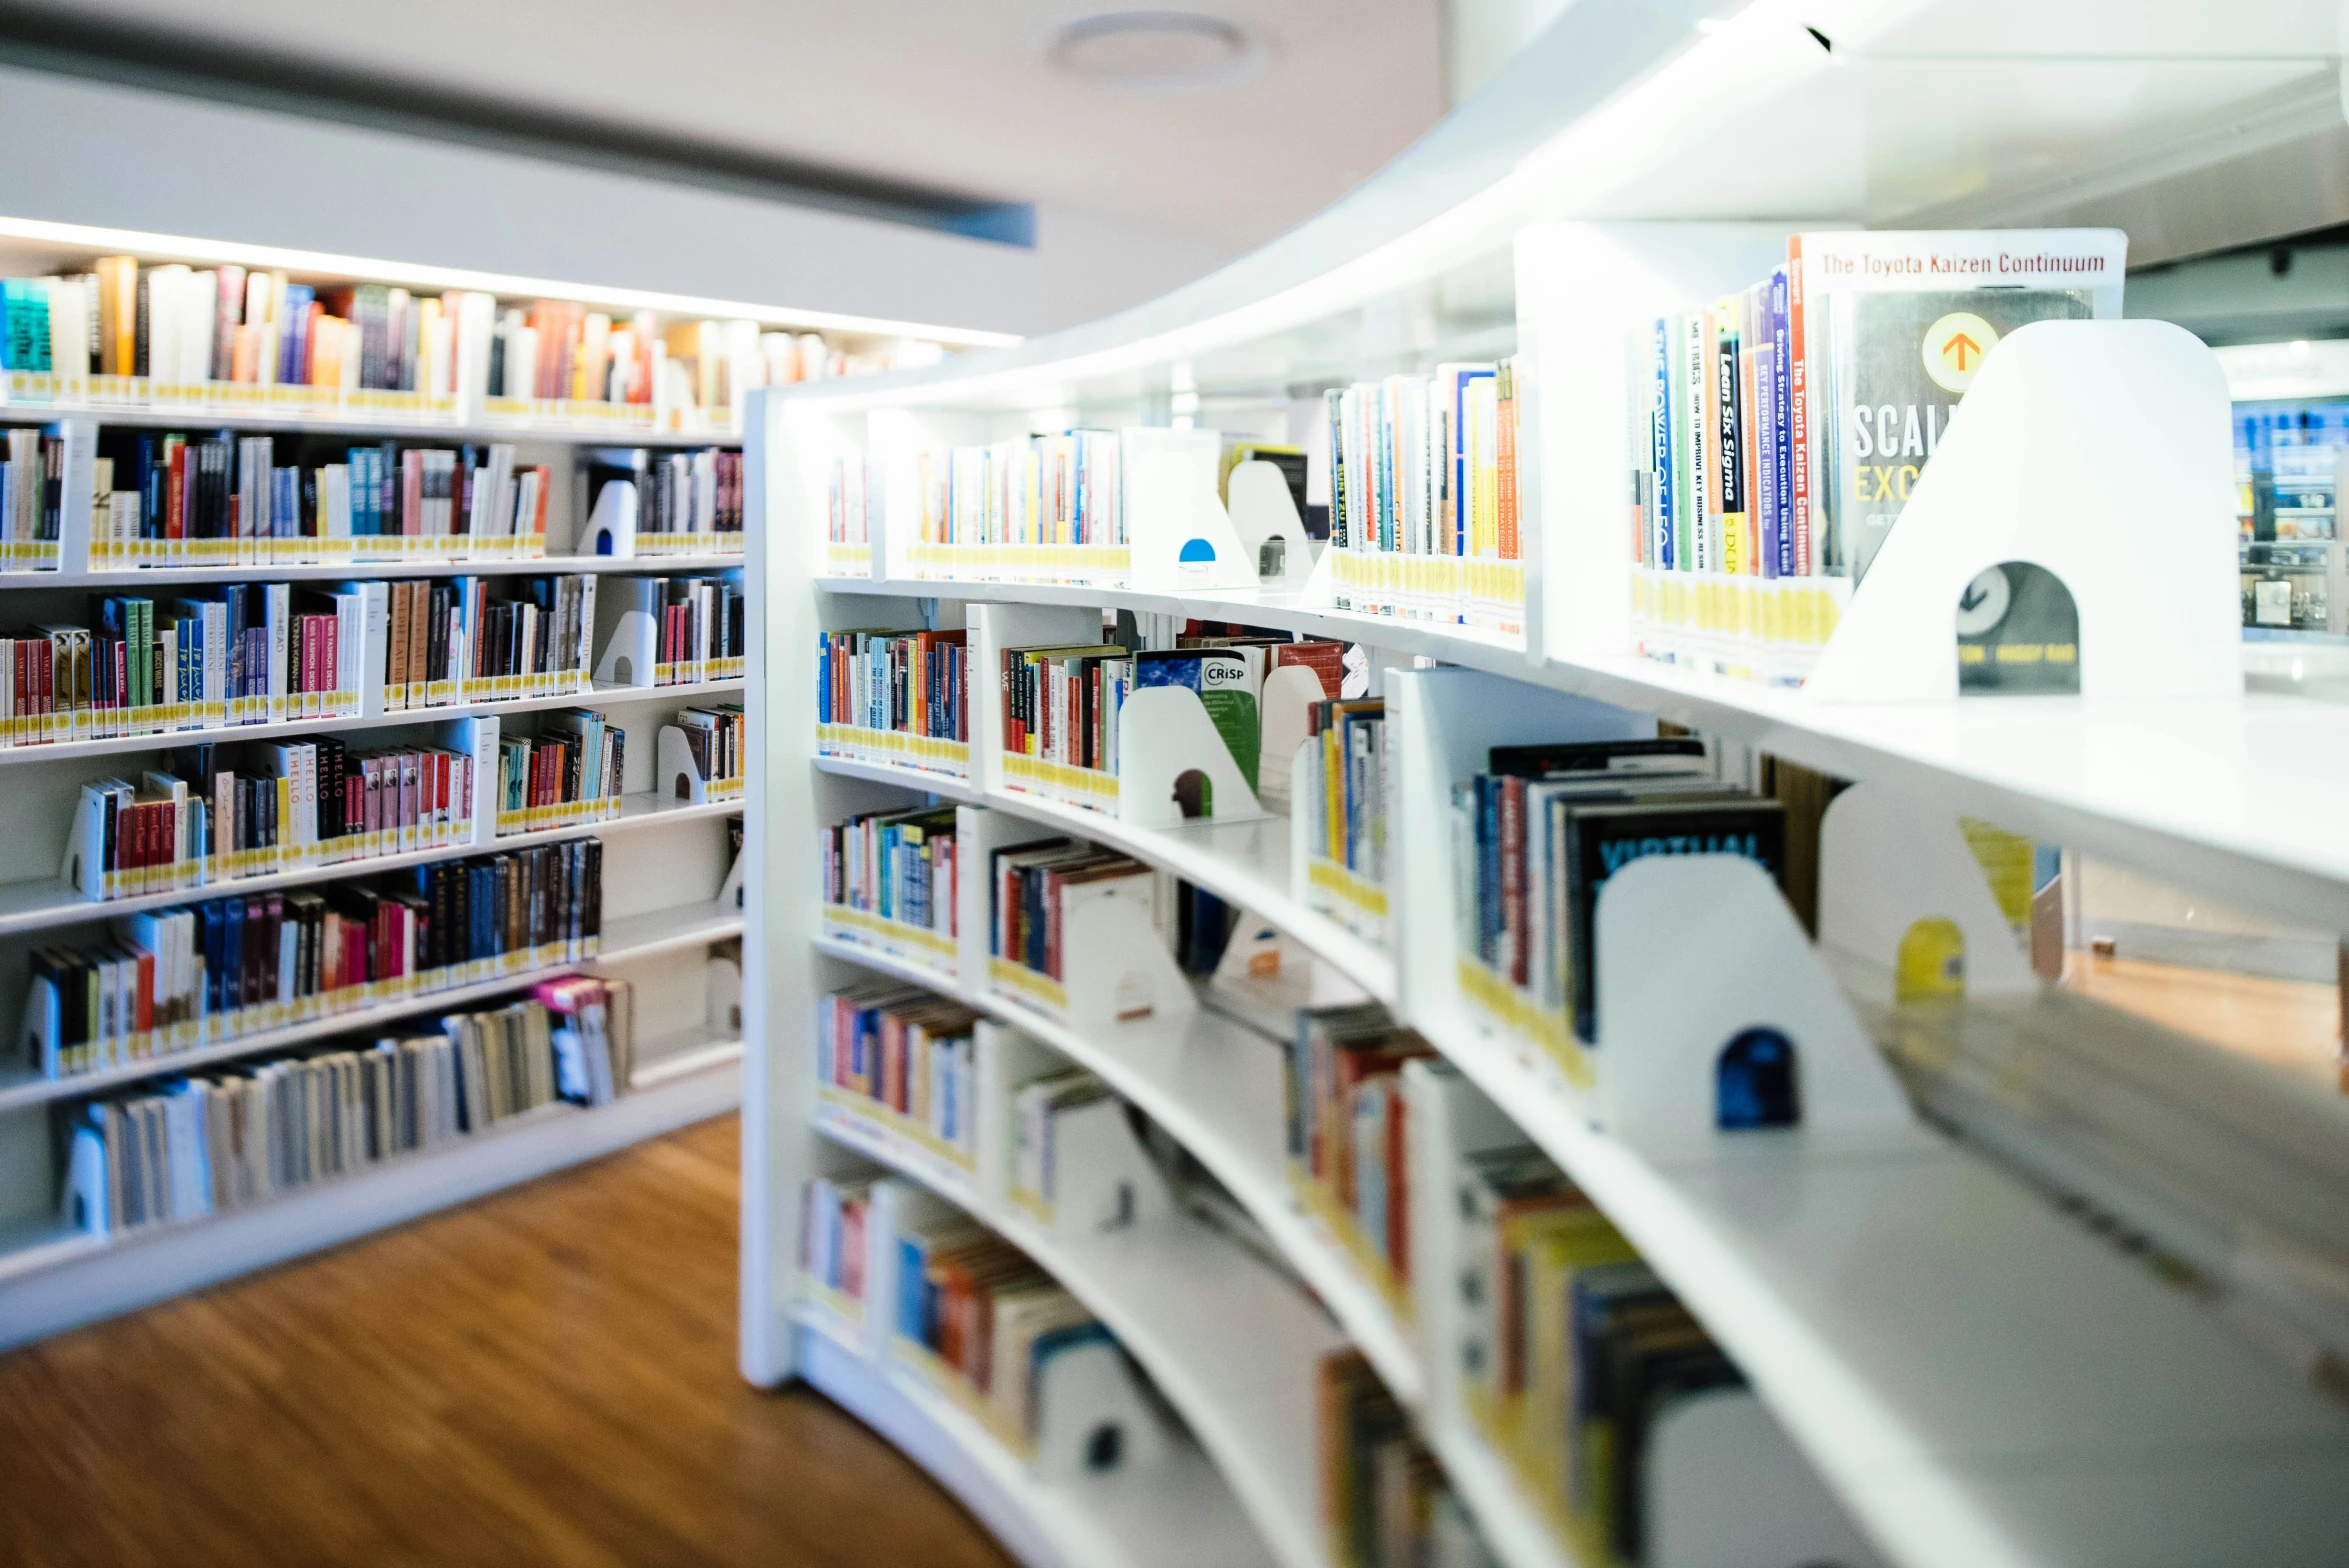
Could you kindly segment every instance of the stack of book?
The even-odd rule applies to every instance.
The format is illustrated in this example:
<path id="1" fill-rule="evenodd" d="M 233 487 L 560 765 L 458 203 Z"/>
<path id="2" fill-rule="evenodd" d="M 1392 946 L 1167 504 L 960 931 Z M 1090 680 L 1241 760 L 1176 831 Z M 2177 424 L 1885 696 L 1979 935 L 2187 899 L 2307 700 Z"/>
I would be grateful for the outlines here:
<path id="1" fill-rule="evenodd" d="M 169 754 L 135 783 L 113 777 L 84 784 L 66 861 L 70 882 L 89 899 L 123 898 L 209 885 L 303 867 L 422 851 L 471 841 L 474 797 L 473 758 L 465 753 L 426 747 L 354 751 L 335 738 L 226 747 L 204 744 Z"/>
<path id="2" fill-rule="evenodd" d="M 1744 290 L 1655 321 L 1635 346 L 1641 380 L 1629 433 L 1636 558 L 1632 586 L 1635 637 L 1650 656 L 1738 676 L 1796 685 L 1806 676 L 1890 532 L 1985 360 L 2004 335 L 2035 321 L 2119 316 L 2126 240 L 2118 230 L 1814 233 L 1789 236 L 1786 263 Z"/>
<path id="3" fill-rule="evenodd" d="M 1304 1206 L 1330 1228 L 1403 1321 L 1411 1319 L 1410 1144 L 1401 1075 L 1404 1062 L 1434 1054 L 1417 1035 L 1396 1025 L 1381 1006 L 1374 1004 L 1298 1009 L 1286 1065 L 1285 1088 L 1288 1163 L 1292 1184 Z"/>
<path id="4" fill-rule="evenodd" d="M 1337 1562 L 1344 1568 L 1495 1568 L 1495 1561 L 1435 1460 L 1414 1437 L 1408 1417 L 1360 1353 L 1349 1350 L 1327 1355 L 1317 1367 L 1316 1413 L 1322 1511 Z"/>
<path id="5" fill-rule="evenodd" d="M 35 951 L 20 1037 L 27 1067 L 47 1079 L 125 1066 L 203 1043 L 217 1043 L 359 1009 L 387 1000 L 585 960 L 597 952 L 601 922 L 601 844 L 580 840 L 523 851 L 436 863 L 396 876 L 273 893 L 217 898 L 184 907 L 141 912 L 117 922 L 108 938 L 92 946 L 43 946 Z"/>
<path id="6" fill-rule="evenodd" d="M 874 982 L 819 998 L 815 1012 L 816 1072 L 820 1095 L 833 1102 L 885 1124 L 970 1172 L 976 1168 L 978 1146 L 975 1028 L 979 1015 L 958 1004 L 917 989 Z"/>
<path id="7" fill-rule="evenodd" d="M 1572 1080 L 1588 1081 L 1587 1051 L 1596 1041 L 1598 1000 L 1594 961 L 1594 928 L 1599 891 L 1614 872 L 1648 854 L 1723 854 L 1745 856 L 1783 880 L 1786 810 L 1782 803 L 1723 785 L 1701 743 L 1687 738 L 1492 747 L 1486 771 L 1454 787 L 1451 814 L 1460 983 L 1479 1019 L 1533 1039 L 1551 1051 Z"/>
<path id="8" fill-rule="evenodd" d="M 481 1131 L 568 1097 L 589 1104 L 588 1093 L 569 1093 L 555 1040 L 554 1016 L 544 1002 L 529 998 L 495 1010 L 444 1017 L 436 1031 L 354 1047 L 329 1047 L 166 1082 L 154 1088 L 76 1103 L 62 1119 L 70 1133 L 66 1203 L 69 1219 L 88 1232 L 110 1235 L 231 1211 Z"/>
<path id="9" fill-rule="evenodd" d="M 959 1216 L 901 1228 L 896 1238 L 898 1294 L 892 1320 L 895 1334 L 912 1361 L 966 1403 L 974 1404 L 987 1422 L 1016 1452 L 1031 1453 L 1039 1434 L 1039 1399 L 1043 1369 L 1056 1357 L 1085 1344 L 1116 1343 L 1109 1330 L 1023 1253 L 974 1222 Z"/>
<path id="10" fill-rule="evenodd" d="M 499 732 L 499 770 L 496 782 L 496 833 L 503 836 L 608 819 L 619 814 L 625 771 L 626 730 L 595 709 L 569 709 L 540 715 L 535 734 Z"/>
<path id="11" fill-rule="evenodd" d="M 827 541 L 834 545 L 869 545 L 883 514 L 886 487 L 881 460 L 869 454 L 844 454 L 833 461 L 827 499 Z"/>
<path id="12" fill-rule="evenodd" d="M 625 980 L 594 976 L 570 976 L 540 983 L 533 991 L 534 1000 L 549 1011 L 557 1093 L 564 1099 L 590 1106 L 607 1105 L 629 1088 L 635 1067 L 635 1000 L 633 984 Z"/>
<path id="13" fill-rule="evenodd" d="M 518 465 L 514 446 L 502 444 L 427 447 L 387 442 L 351 446 L 339 463 L 279 462 L 279 443 L 294 446 L 298 438 L 220 432 L 205 438 L 149 431 L 109 430 L 95 463 L 92 560 L 101 569 L 543 557 L 552 470 L 544 465 Z"/>
<path id="14" fill-rule="evenodd" d="M 1459 1342 L 1451 1348 L 1468 1417 L 1563 1525 L 1581 1560 L 1641 1563 L 1646 1542 L 1643 1478 L 1650 1430 L 1678 1402 L 1743 1381 L 1734 1365 L 1597 1208 L 1538 1151 L 1525 1144 L 1469 1156 L 1456 1173 L 1461 1252 L 1449 1274 L 1458 1298 Z"/>
<path id="15" fill-rule="evenodd" d="M 1519 421 L 1515 362 L 1445 365 L 1431 376 L 1397 375 L 1325 393 L 1331 461 L 1331 587 L 1337 608 L 1482 628 L 1508 636 L 1523 636 L 1525 611 L 1524 520 L 1520 512 L 1517 461 Z"/>
<path id="16" fill-rule="evenodd" d="M 958 925 L 956 910 L 959 869 L 956 807 L 862 813 L 822 830 L 819 859 L 819 893 L 825 929 L 829 935 L 951 968 Z"/>
<path id="17" fill-rule="evenodd" d="M 1115 811 L 1121 706 L 1135 682 L 1136 655 L 1120 644 L 1099 643 L 1048 647 L 1007 648 L 1001 654 L 1000 687 L 1007 780 L 1013 787 L 1041 786 L 1042 792 L 1094 809 Z"/>
<path id="18" fill-rule="evenodd" d="M 817 675 L 818 749 L 822 754 L 901 764 L 968 775 L 970 730 L 970 676 L 967 634 L 962 630 L 899 632 L 876 628 L 820 633 Z"/>

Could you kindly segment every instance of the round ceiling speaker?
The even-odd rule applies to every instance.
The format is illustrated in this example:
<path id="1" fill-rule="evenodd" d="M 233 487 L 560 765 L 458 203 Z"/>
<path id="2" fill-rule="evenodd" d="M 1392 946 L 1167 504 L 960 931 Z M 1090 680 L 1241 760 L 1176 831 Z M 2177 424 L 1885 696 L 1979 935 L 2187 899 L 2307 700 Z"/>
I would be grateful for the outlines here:
<path id="1" fill-rule="evenodd" d="M 1230 85 L 1253 75 L 1264 63 L 1264 49 L 1239 26 L 1216 17 L 1188 11 L 1151 9 L 1113 12 L 1079 18 L 1062 25 L 1052 34 L 1045 53 L 1054 66 L 1071 75 L 1121 90 L 1157 92 L 1203 91 Z"/>

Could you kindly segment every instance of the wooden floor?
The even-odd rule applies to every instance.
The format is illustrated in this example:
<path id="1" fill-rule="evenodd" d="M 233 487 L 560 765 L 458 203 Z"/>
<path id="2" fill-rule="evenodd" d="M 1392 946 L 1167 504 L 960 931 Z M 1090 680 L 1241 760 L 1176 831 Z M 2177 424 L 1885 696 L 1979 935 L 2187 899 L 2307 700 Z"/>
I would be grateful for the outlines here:
<path id="1" fill-rule="evenodd" d="M 207 1568 L 211 1565 L 775 1565 L 779 1568 L 1002 1568 L 1010 1561 L 945 1493 L 854 1420 L 805 1390 L 772 1396 L 749 1389 L 734 1372 L 738 1132 L 729 1116 L 506 1194 L 301 1262 L 0 1357 L 0 1558 L 13 1568 Z"/>

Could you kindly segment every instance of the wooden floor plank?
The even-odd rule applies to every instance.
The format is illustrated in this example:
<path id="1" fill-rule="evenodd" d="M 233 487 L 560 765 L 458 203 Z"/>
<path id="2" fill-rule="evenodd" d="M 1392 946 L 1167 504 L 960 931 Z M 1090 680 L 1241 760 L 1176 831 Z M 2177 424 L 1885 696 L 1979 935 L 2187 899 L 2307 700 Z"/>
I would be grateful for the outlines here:
<path id="1" fill-rule="evenodd" d="M 796 1568 L 1007 1568 L 1010 1561 L 950 1497 L 856 1421 L 806 1390 L 770 1395 L 747 1388 L 734 1370 L 739 1127 L 729 1116 L 357 1244 L 0 1356 L 0 1559 L 29 1568 L 192 1568 L 202 1565 L 548 1565 L 589 1568 L 757 1564 Z"/>

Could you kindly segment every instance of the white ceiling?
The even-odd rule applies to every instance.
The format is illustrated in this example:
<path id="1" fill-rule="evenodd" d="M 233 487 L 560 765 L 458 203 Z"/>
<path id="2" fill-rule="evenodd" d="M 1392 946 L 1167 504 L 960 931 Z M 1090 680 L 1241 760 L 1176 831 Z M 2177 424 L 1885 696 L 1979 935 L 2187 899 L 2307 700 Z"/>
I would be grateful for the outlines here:
<path id="1" fill-rule="evenodd" d="M 598 118 L 765 154 L 972 195 L 1085 211 L 1237 252 L 1274 237 L 1344 193 L 1433 124 L 1441 112 L 1440 0 L 1155 0 L 1235 22 L 1264 46 L 1265 65 L 1249 79 L 1207 91 L 1153 95 L 1066 77 L 1047 62 L 1043 45 L 1057 23 L 1130 6 L 1099 0 L 667 0 L 190 0 L 61 0 L 56 10 L 82 20 L 168 29 L 394 79 Z"/>

